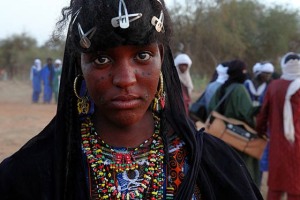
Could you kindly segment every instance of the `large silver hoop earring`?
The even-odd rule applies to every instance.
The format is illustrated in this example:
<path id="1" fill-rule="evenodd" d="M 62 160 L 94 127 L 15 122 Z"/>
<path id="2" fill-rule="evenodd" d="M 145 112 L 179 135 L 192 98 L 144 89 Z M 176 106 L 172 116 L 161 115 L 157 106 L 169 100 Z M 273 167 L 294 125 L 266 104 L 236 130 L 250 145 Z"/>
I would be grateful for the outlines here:
<path id="1" fill-rule="evenodd" d="M 161 112 L 164 109 L 165 105 L 165 97 L 164 84 L 163 75 L 161 71 L 160 73 L 159 82 L 159 86 L 158 90 L 155 95 L 155 97 L 153 101 L 153 105 L 152 110 L 157 113 Z"/>
<path id="2" fill-rule="evenodd" d="M 90 109 L 90 105 L 89 98 L 86 94 L 87 94 L 87 91 L 84 92 L 86 93 L 82 96 L 79 95 L 77 91 L 77 87 L 78 79 L 81 78 L 84 80 L 82 75 L 80 74 L 76 76 L 74 80 L 73 87 L 74 93 L 77 98 L 77 106 L 78 114 L 80 115 L 85 114 L 83 115 L 88 114 L 88 113 Z M 83 88 L 80 88 L 80 92 L 82 89 Z"/>

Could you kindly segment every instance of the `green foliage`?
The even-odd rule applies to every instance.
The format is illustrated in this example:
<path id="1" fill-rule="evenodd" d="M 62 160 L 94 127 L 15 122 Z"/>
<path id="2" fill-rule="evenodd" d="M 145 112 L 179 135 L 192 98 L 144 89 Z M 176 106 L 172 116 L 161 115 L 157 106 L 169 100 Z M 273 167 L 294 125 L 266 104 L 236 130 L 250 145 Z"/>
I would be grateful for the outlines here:
<path id="1" fill-rule="evenodd" d="M 276 66 L 279 66 L 279 57 L 289 51 L 293 51 L 298 52 L 300 47 L 300 41 L 299 37 L 300 31 L 298 11 L 279 6 L 267 7 L 255 0 L 216 0 L 214 1 L 195 0 L 186 2 L 186 7 L 177 3 L 180 1 L 174 1 L 175 6 L 171 8 L 171 16 L 174 22 L 174 44 L 173 48 L 176 52 L 176 44 L 183 43 L 185 47 L 184 51 L 190 55 L 193 61 L 192 73 L 201 76 L 206 76 L 210 77 L 213 73 L 217 64 L 224 61 L 238 58 L 246 62 L 250 71 L 252 71 L 252 67 L 256 62 L 269 60 Z"/>
<path id="2" fill-rule="evenodd" d="M 289 51 L 299 52 L 300 46 L 300 28 L 298 11 L 276 5 L 271 7 L 267 7 L 255 0 L 184 0 L 173 0 L 173 7 L 169 8 L 174 25 L 173 32 L 174 37 L 172 47 L 175 53 L 183 51 L 189 54 L 194 62 L 191 70 L 196 88 L 201 90 L 203 84 L 207 83 L 214 72 L 217 65 L 221 62 L 237 58 L 244 60 L 252 72 L 252 67 L 256 62 L 269 60 L 278 68 L 280 56 Z M 35 58 L 40 58 L 44 64 L 47 57 L 58 58 L 62 59 L 64 47 L 64 39 L 52 39 L 46 42 L 42 46 L 38 46 L 36 40 L 25 33 L 18 35 L 14 35 L 3 40 L 0 40 L 0 68 L 6 68 L 10 78 L 28 79 L 29 70 Z M 178 48 L 180 44 L 184 44 L 184 49 Z"/>
<path id="3" fill-rule="evenodd" d="M 38 58 L 41 59 L 42 63 L 45 63 L 47 57 L 51 57 L 54 59 L 58 58 L 62 59 L 63 52 L 64 48 L 64 40 L 50 40 L 46 42 L 42 47 L 38 47 L 37 42 L 35 39 L 29 36 L 25 33 L 13 35 L 3 40 L 0 40 L 0 69 L 4 68 L 6 70 L 9 79 L 18 79 L 25 80 L 29 79 L 29 75 L 30 69 L 33 63 L 34 59 Z"/>
<path id="4" fill-rule="evenodd" d="M 210 76 L 209 78 L 206 76 L 201 76 L 197 74 L 192 74 L 191 76 L 193 81 L 194 89 L 195 92 L 200 92 L 204 91 L 207 85 L 210 80 Z"/>

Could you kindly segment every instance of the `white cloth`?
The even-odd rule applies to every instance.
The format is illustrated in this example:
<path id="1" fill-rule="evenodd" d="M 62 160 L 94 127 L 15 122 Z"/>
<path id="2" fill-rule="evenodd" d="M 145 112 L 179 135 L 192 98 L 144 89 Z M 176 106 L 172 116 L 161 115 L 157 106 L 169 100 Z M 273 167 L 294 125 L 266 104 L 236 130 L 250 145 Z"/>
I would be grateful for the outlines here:
<path id="1" fill-rule="evenodd" d="M 289 86 L 285 97 L 284 110 L 283 123 L 284 121 L 284 134 L 286 138 L 289 142 L 294 143 L 295 139 L 295 131 L 293 121 L 293 115 L 292 108 L 290 100 L 293 95 L 300 89 L 300 78 L 298 78 L 291 82 Z"/>
<path id="2" fill-rule="evenodd" d="M 229 67 L 224 66 L 221 64 L 219 64 L 216 68 L 216 69 L 218 76 L 216 80 L 216 82 L 218 82 L 224 84 L 226 80 L 227 82 L 229 75 L 227 74 L 228 68 Z"/>
<path id="3" fill-rule="evenodd" d="M 62 63 L 63 62 L 59 59 L 56 59 L 54 63 L 54 64 L 61 65 Z"/>
<path id="4" fill-rule="evenodd" d="M 33 78 L 33 70 L 35 70 L 40 71 L 42 68 L 41 60 L 40 59 L 36 59 L 34 60 L 34 64 L 31 68 L 30 73 L 30 80 L 34 79 Z"/>
<path id="5" fill-rule="evenodd" d="M 261 63 L 256 63 L 253 67 L 252 69 L 254 74 L 258 72 L 259 70 L 260 67 L 261 69 Z"/>
<path id="6" fill-rule="evenodd" d="M 249 85 L 249 89 L 252 94 L 256 96 L 261 96 L 262 94 L 265 90 L 267 86 L 267 84 L 265 82 L 258 86 L 258 88 L 256 89 L 252 81 L 248 79 L 247 81 L 246 79 L 246 83 L 250 84 Z"/>
<path id="7" fill-rule="evenodd" d="M 293 121 L 293 113 L 291 104 L 290 100 L 293 95 L 300 89 L 300 60 L 298 59 L 293 59 L 287 60 L 289 61 L 285 63 L 287 56 L 292 55 L 296 55 L 300 56 L 300 55 L 293 52 L 288 52 L 290 53 L 285 54 L 281 60 L 281 64 L 282 74 L 281 78 L 287 80 L 292 80 L 287 90 L 285 98 L 284 109 L 283 113 L 284 115 L 283 119 L 284 127 L 284 134 L 287 140 L 291 142 L 292 144 L 295 140 L 295 133 Z"/>
<path id="8" fill-rule="evenodd" d="M 253 72 L 255 75 L 256 76 L 257 76 L 263 72 L 269 73 L 273 73 L 274 72 L 274 68 L 273 64 L 272 64 L 268 62 L 264 63 L 256 63 L 253 67 Z"/>
<path id="9" fill-rule="evenodd" d="M 60 71 L 62 68 L 62 61 L 60 59 L 56 59 L 54 63 L 55 64 L 54 71 Z"/>
<path id="10" fill-rule="evenodd" d="M 287 61 L 289 62 L 284 63 L 287 56 L 294 54 L 296 54 L 297 53 L 289 52 L 281 59 L 281 64 L 282 74 L 281 78 L 287 80 L 295 80 L 296 78 L 300 78 L 300 60 L 296 59 L 292 60 Z M 299 53 L 298 56 L 300 56 Z"/>
<path id="11" fill-rule="evenodd" d="M 188 91 L 188 94 L 191 96 L 193 89 L 194 88 L 190 74 L 190 69 L 192 64 L 192 60 L 190 58 L 187 54 L 180 54 L 175 58 L 174 63 L 175 64 L 178 74 L 179 78 L 182 84 L 187 87 Z M 188 66 L 187 70 L 183 73 L 180 71 L 179 66 L 181 64 L 187 64 Z"/>

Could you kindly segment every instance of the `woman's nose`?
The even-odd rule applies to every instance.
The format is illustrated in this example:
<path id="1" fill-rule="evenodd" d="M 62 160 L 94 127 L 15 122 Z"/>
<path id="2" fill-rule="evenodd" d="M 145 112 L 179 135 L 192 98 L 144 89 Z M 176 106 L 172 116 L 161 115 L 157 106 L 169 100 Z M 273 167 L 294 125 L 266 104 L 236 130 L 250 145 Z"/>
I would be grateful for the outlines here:
<path id="1" fill-rule="evenodd" d="M 113 84 L 119 87 L 124 88 L 131 86 L 135 84 L 137 80 L 136 79 L 136 70 L 131 66 L 129 62 L 121 62 L 117 68 L 116 66 L 113 76 Z"/>

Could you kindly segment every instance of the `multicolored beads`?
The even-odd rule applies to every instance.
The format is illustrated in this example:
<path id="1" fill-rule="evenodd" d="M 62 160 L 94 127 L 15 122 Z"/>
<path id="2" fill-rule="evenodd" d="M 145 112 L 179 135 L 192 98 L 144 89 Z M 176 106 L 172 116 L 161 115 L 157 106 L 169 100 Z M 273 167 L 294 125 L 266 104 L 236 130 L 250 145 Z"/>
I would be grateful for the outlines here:
<path id="1" fill-rule="evenodd" d="M 89 117 L 87 117 L 81 125 L 82 142 L 82 146 L 87 158 L 88 163 L 91 169 L 96 192 L 97 192 L 99 199 L 120 199 L 124 200 L 135 199 L 151 199 L 149 200 L 163 199 L 163 185 L 165 178 L 164 167 L 164 148 L 162 140 L 159 134 L 160 132 L 160 121 L 158 117 L 155 117 L 155 130 L 153 136 L 131 151 L 119 151 L 111 147 L 102 140 L 98 136 Z M 142 166 L 144 174 L 139 175 L 136 188 L 126 192 L 121 190 L 117 176 L 138 170 Z M 136 153 L 145 145 L 152 139 L 149 151 L 141 155 L 145 156 L 141 165 L 138 161 L 142 157 Z"/>

